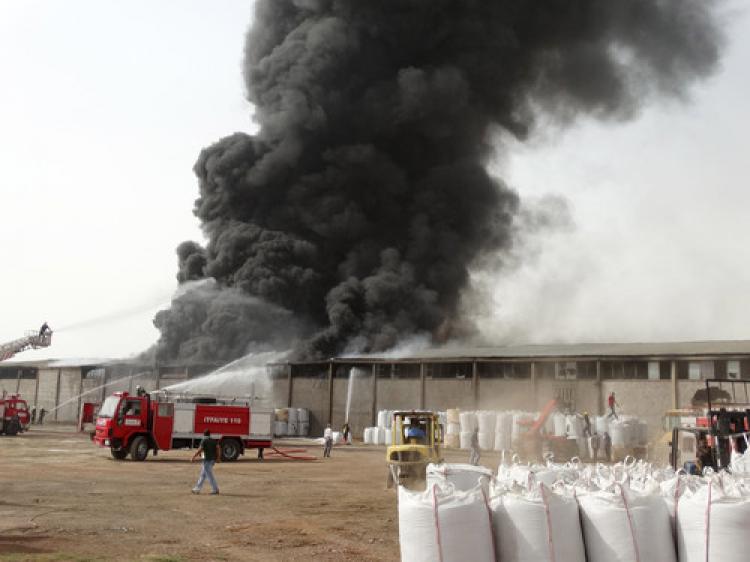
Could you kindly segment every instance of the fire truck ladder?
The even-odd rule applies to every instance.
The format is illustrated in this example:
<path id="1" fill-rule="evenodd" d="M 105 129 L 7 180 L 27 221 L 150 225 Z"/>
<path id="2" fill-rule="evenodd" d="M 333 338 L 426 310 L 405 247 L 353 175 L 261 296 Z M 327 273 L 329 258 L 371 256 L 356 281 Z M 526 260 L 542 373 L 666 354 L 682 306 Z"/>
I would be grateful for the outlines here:
<path id="1" fill-rule="evenodd" d="M 0 362 L 9 359 L 15 355 L 26 350 L 47 347 L 51 346 L 52 332 L 48 332 L 41 334 L 37 331 L 27 331 L 23 337 L 4 344 L 0 344 Z"/>

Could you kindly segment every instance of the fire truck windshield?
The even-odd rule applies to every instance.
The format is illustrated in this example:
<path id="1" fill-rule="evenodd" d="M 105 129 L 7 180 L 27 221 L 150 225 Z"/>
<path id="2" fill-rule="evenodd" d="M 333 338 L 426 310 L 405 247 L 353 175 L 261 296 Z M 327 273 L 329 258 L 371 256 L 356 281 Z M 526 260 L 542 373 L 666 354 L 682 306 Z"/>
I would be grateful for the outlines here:
<path id="1" fill-rule="evenodd" d="M 113 396 L 109 396 L 105 401 L 99 410 L 98 417 L 108 418 L 112 418 L 115 413 L 121 397 Z"/>

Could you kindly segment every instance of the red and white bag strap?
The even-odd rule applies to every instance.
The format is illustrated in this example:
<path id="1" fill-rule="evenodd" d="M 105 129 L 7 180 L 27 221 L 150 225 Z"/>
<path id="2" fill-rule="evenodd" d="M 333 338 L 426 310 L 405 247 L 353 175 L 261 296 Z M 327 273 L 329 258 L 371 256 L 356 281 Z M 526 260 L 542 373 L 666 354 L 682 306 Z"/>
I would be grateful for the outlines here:
<path id="1" fill-rule="evenodd" d="M 434 484 L 432 488 L 432 494 L 433 512 L 435 531 L 436 540 L 438 553 L 438 561 L 443 562 L 442 548 L 440 528 L 439 515 L 439 511 L 437 499 L 437 484 Z"/>
<path id="2" fill-rule="evenodd" d="M 549 557 L 550 562 L 556 562 L 555 550 L 554 548 L 552 527 L 550 510 L 547 496 L 545 491 L 545 487 L 543 483 L 539 483 L 539 488 L 545 511 L 547 530 Z"/>
<path id="3" fill-rule="evenodd" d="M 640 556 L 639 552 L 638 543 L 635 535 L 635 531 L 629 506 L 628 502 L 623 486 L 619 484 L 620 493 L 623 500 L 624 505 L 628 522 L 630 532 L 633 544 L 635 557 L 635 562 L 640 562 Z"/>

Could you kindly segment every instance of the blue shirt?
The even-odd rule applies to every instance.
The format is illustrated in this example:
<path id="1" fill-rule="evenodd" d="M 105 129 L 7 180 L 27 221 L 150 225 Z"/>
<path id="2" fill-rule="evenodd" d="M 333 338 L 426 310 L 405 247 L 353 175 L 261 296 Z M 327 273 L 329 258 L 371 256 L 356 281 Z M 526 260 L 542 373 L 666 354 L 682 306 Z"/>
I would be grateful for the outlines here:
<path id="1" fill-rule="evenodd" d="M 422 438 L 426 437 L 425 431 L 418 427 L 411 427 L 407 430 L 406 434 L 407 438 Z"/>

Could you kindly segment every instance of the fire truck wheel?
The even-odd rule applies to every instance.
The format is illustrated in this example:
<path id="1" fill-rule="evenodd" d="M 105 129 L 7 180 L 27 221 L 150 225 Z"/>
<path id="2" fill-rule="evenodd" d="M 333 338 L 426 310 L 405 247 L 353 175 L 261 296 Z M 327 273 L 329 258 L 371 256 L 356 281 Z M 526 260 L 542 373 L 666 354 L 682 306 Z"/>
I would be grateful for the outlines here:
<path id="1" fill-rule="evenodd" d="M 117 449 L 111 448 L 111 453 L 112 457 L 118 460 L 123 460 L 127 457 L 128 451 L 125 449 Z"/>
<path id="2" fill-rule="evenodd" d="M 20 426 L 19 422 L 14 418 L 7 423 L 5 430 L 5 433 L 10 436 L 15 436 L 19 432 Z"/>
<path id="3" fill-rule="evenodd" d="M 236 440 L 232 439 L 228 439 L 221 442 L 221 454 L 223 462 L 229 462 L 237 460 L 240 454 L 240 445 Z"/>
<path id="4" fill-rule="evenodd" d="M 138 436 L 132 441 L 130 448 L 130 452 L 131 458 L 135 461 L 144 461 L 147 456 L 149 447 L 148 446 L 148 442 L 144 436 Z"/>

